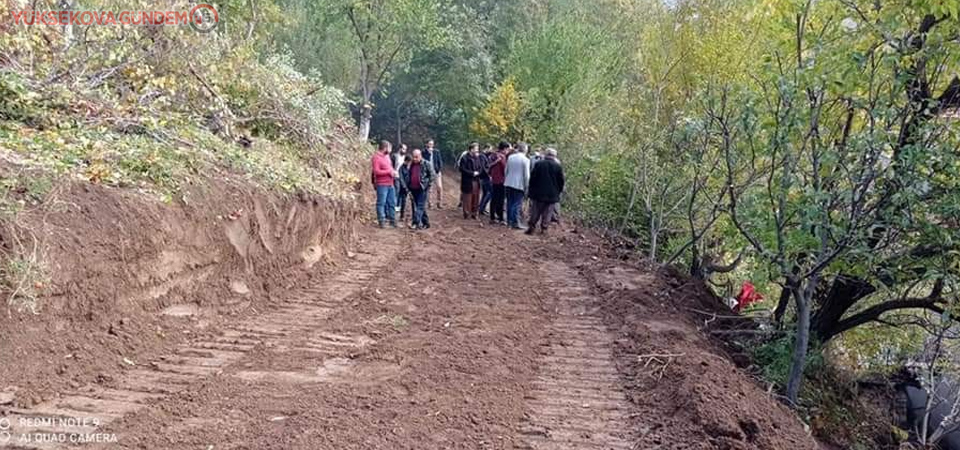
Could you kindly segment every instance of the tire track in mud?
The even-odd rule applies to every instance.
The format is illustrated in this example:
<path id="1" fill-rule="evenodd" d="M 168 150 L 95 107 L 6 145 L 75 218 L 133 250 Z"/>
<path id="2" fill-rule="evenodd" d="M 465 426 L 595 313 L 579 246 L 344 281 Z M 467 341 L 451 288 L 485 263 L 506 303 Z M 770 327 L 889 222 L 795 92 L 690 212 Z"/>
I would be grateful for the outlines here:
<path id="1" fill-rule="evenodd" d="M 250 317 L 236 324 L 223 325 L 218 336 L 193 340 L 178 346 L 174 352 L 120 374 L 112 387 L 88 386 L 61 393 L 58 397 L 26 409 L 14 409 L 4 416 L 10 423 L 5 429 L 11 439 L 0 443 L 0 448 L 23 449 L 53 449 L 73 447 L 77 436 L 91 437 L 101 433 L 100 439 L 109 439 L 109 433 L 115 433 L 117 441 L 123 439 L 115 430 L 104 432 L 104 427 L 125 416 L 155 404 L 170 396 L 186 390 L 210 377 L 221 375 L 227 367 L 239 363 L 255 348 L 264 346 L 276 351 L 294 351 L 326 356 L 341 354 L 345 348 L 360 348 L 372 342 L 366 337 L 341 335 L 323 331 L 324 321 L 349 298 L 360 292 L 401 251 L 400 233 L 381 234 L 376 243 L 370 243 L 368 253 L 358 252 L 341 271 L 291 295 L 270 312 Z M 241 372 L 231 375 L 252 380 L 264 377 L 285 378 L 284 372 Z M 45 442 L 19 442 L 18 437 L 23 435 L 42 436 Z M 60 435 L 68 436 L 65 443 L 52 438 Z M 335 372 L 339 359 L 334 357 L 332 365 Z M 300 374 L 285 374 L 295 378 Z"/>
<path id="2" fill-rule="evenodd" d="M 597 315 L 594 299 L 578 274 L 562 262 L 550 261 L 542 264 L 539 269 L 551 286 L 551 293 L 556 296 L 557 316 L 547 334 L 547 342 L 541 348 L 538 375 L 532 383 L 533 389 L 524 396 L 528 411 L 521 433 L 524 442 L 531 450 L 618 449 L 629 450 L 634 448 L 634 438 L 626 430 L 635 413 L 621 389 L 620 376 L 612 354 L 613 338 Z"/>

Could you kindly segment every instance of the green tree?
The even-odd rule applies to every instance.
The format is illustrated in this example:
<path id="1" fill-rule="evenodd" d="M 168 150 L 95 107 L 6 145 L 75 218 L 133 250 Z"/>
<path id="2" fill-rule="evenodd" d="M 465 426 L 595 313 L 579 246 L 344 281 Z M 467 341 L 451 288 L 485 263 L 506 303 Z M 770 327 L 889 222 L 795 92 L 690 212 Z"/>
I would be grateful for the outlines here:
<path id="1" fill-rule="evenodd" d="M 371 117 L 374 106 L 372 102 L 374 96 L 388 80 L 395 67 L 408 63 L 415 48 L 434 48 L 449 40 L 453 30 L 442 26 L 441 17 L 447 5 L 443 0 L 347 0 L 343 7 L 359 50 L 358 55 L 359 74 L 358 87 L 360 100 L 359 113 L 359 132 L 362 139 L 369 138 Z"/>

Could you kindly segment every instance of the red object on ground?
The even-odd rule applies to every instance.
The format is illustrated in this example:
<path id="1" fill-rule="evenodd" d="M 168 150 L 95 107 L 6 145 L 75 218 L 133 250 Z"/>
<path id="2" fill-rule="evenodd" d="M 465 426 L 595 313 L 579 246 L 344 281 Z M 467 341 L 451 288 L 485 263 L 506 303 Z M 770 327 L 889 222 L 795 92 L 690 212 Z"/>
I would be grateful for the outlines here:
<path id="1" fill-rule="evenodd" d="M 734 310 L 738 312 L 750 305 L 750 304 L 758 302 L 763 300 L 763 295 L 757 292 L 754 286 L 749 282 L 744 282 L 740 292 L 737 296 L 737 304 Z"/>

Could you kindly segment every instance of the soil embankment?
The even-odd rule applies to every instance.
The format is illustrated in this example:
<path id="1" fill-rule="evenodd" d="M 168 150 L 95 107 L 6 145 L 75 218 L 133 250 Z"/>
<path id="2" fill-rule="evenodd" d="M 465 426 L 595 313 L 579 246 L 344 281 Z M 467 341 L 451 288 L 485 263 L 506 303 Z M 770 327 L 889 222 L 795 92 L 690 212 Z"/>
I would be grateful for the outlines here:
<path id="1" fill-rule="evenodd" d="M 268 306 L 279 292 L 322 275 L 343 255 L 354 236 L 359 214 L 356 202 L 337 202 L 319 197 L 276 195 L 235 179 L 226 178 L 189 188 L 169 204 L 133 191 L 70 182 L 51 195 L 41 209 L 19 213 L 16 224 L 4 228 L 0 241 L 9 251 L 14 241 L 36 247 L 46 280 L 33 287 L 38 295 L 36 314 L 10 311 L 0 317 L 0 386 L 14 406 L 28 407 L 56 397 L 62 391 L 103 382 L 200 332 L 237 316 L 255 314 Z"/>

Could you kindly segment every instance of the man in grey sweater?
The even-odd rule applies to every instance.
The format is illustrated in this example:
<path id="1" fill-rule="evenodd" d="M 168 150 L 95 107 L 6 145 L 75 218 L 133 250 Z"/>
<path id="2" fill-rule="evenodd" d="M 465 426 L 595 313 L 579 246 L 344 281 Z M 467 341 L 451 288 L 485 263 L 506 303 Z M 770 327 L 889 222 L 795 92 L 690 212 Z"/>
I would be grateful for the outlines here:
<path id="1" fill-rule="evenodd" d="M 509 226 L 514 229 L 523 229 L 520 224 L 521 222 L 521 209 L 524 197 L 529 183 L 530 175 L 530 161 L 527 157 L 528 145 L 524 143 L 518 143 L 515 150 L 507 159 L 505 174 L 505 186 L 507 201 L 507 221 Z"/>

